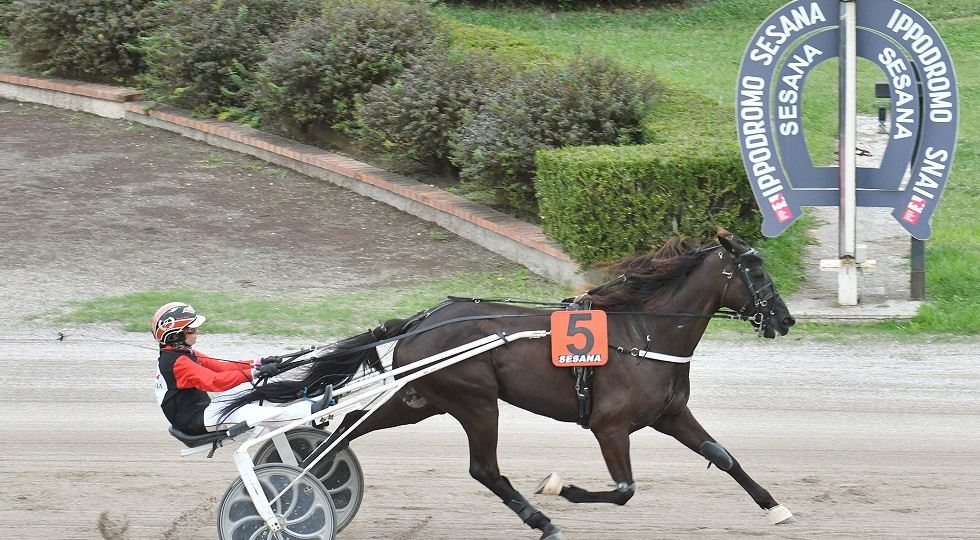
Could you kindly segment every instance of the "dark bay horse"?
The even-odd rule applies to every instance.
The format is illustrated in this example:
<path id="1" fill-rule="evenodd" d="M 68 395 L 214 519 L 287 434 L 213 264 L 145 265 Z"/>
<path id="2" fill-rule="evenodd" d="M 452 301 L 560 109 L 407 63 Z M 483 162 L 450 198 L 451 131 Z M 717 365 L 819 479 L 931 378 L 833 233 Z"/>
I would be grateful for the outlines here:
<path id="1" fill-rule="evenodd" d="M 628 257 L 608 269 L 619 278 L 577 300 L 607 312 L 609 361 L 594 371 L 592 408 L 589 423 L 616 487 L 609 491 L 590 491 L 547 477 L 537 492 L 560 495 L 570 501 L 625 504 L 636 491 L 629 456 L 629 434 L 648 426 L 671 436 L 733 477 L 761 508 L 768 511 L 771 524 L 794 522 L 793 515 L 747 474 L 731 454 L 702 428 L 687 406 L 690 387 L 688 362 L 712 316 L 725 307 L 733 312 L 728 316 L 749 320 L 765 338 L 785 335 L 794 321 L 756 251 L 730 232 L 719 230 L 717 243 L 702 246 L 688 240 L 673 240 L 654 253 Z M 531 504 L 501 474 L 497 463 L 498 400 L 566 423 L 580 419 L 574 379 L 569 370 L 552 365 L 549 340 L 527 339 L 514 341 L 418 379 L 353 430 L 348 428 L 359 416 L 351 412 L 332 437 L 350 440 L 379 429 L 414 423 L 437 414 L 448 413 L 457 419 L 469 437 L 470 475 L 493 492 L 530 527 L 541 531 L 544 540 L 565 538 L 555 525 Z M 402 336 L 394 349 L 393 364 L 396 368 L 493 334 L 548 329 L 552 310 L 527 308 L 504 303 L 461 301 L 443 304 L 408 321 L 393 320 L 365 334 L 348 339 L 312 363 L 302 381 L 263 384 L 230 407 L 258 399 L 282 402 L 298 399 L 300 392 L 322 392 L 325 384 L 342 385 L 362 365 L 380 366 L 376 349 L 370 345 L 382 339 Z"/>

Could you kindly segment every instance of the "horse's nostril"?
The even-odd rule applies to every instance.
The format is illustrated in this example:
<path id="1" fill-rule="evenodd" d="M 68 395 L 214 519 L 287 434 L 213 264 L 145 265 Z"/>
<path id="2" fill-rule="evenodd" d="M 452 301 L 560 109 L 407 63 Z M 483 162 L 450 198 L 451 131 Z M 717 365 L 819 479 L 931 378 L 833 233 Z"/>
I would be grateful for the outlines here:
<path id="1" fill-rule="evenodd" d="M 791 316 L 787 316 L 782 321 L 784 326 L 789 327 L 794 325 L 795 324 L 795 320 L 796 319 Z"/>

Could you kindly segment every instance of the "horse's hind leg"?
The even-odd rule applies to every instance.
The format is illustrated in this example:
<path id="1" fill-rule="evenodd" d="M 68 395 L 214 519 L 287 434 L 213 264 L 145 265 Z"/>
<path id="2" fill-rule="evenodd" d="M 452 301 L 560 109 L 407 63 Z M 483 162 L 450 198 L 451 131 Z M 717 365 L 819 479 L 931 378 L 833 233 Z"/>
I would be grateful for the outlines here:
<path id="1" fill-rule="evenodd" d="M 551 522 L 547 517 L 528 502 L 510 483 L 508 479 L 500 474 L 496 453 L 498 434 L 497 430 L 498 410 L 495 397 L 493 404 L 480 407 L 465 407 L 451 412 L 464 428 L 468 438 L 470 454 L 470 462 L 469 471 L 472 477 L 488 488 L 495 494 L 530 527 L 542 531 L 541 539 L 554 540 L 564 540 L 564 535 Z"/>
<path id="2" fill-rule="evenodd" d="M 662 417 L 651 426 L 661 432 L 672 436 L 687 447 L 706 458 L 712 464 L 725 471 L 734 478 L 761 508 L 768 511 L 770 524 L 784 524 L 796 522 L 791 512 L 775 501 L 769 492 L 753 480 L 741 467 L 737 460 L 723 447 L 714 440 L 695 419 L 689 408 L 685 407 L 681 412 Z"/>
<path id="3" fill-rule="evenodd" d="M 635 486 L 633 480 L 629 455 L 629 432 L 618 426 L 611 428 L 599 428 L 593 424 L 593 432 L 600 446 L 604 460 L 615 484 L 615 489 L 608 491 L 588 491 L 573 485 L 561 486 L 560 491 L 552 483 L 556 477 L 552 474 L 544 480 L 538 488 L 537 493 L 557 494 L 574 503 L 609 503 L 623 505 L 632 498 L 635 492 Z"/>

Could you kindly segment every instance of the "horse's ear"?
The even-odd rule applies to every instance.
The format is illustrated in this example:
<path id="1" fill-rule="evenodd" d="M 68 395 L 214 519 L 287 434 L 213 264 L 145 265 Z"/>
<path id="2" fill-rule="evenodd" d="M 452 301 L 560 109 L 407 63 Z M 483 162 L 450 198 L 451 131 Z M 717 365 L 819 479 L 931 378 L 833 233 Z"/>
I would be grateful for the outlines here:
<path id="1" fill-rule="evenodd" d="M 719 243 L 728 251 L 734 255 L 738 256 L 751 249 L 742 239 L 733 233 L 723 228 L 719 227 L 716 233 Z"/>

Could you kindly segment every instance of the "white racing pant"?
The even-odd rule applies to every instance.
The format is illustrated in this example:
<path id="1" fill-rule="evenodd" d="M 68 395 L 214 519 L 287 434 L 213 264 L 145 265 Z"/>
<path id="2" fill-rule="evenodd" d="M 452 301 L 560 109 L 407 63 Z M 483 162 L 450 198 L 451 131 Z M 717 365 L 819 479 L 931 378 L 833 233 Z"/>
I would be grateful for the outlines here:
<path id="1" fill-rule="evenodd" d="M 235 411 L 221 422 L 222 410 L 227 403 L 243 392 L 251 390 L 253 386 L 249 381 L 214 396 L 210 405 L 205 409 L 203 421 L 206 429 L 210 431 L 225 429 L 243 421 L 247 422 L 249 427 L 253 427 L 259 424 L 274 429 L 310 415 L 312 403 L 308 401 L 301 401 L 284 406 L 268 405 L 261 406 L 253 403 L 246 404 Z"/>

